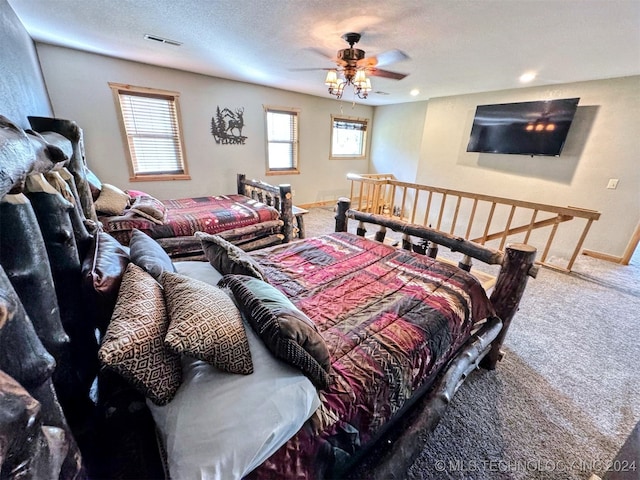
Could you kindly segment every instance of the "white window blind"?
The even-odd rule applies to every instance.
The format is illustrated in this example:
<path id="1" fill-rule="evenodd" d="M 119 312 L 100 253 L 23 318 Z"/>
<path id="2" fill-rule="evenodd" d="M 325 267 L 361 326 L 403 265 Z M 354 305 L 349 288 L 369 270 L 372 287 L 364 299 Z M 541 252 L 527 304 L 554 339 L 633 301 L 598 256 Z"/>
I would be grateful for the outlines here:
<path id="1" fill-rule="evenodd" d="M 267 134 L 267 149 L 268 171 L 273 172 L 298 171 L 298 112 L 294 110 L 275 109 L 266 107 L 266 112 Z"/>
<path id="2" fill-rule="evenodd" d="M 133 177 L 138 179 L 145 176 L 181 176 L 186 175 L 186 164 L 184 156 L 178 119 L 177 103 L 176 96 L 162 93 L 154 93 L 151 88 L 138 91 L 129 87 L 125 89 L 115 87 L 118 98 L 122 121 L 128 144 Z"/>
<path id="3" fill-rule="evenodd" d="M 366 150 L 366 134 L 369 120 L 332 116 L 332 139 L 330 156 L 333 158 L 364 158 Z"/>

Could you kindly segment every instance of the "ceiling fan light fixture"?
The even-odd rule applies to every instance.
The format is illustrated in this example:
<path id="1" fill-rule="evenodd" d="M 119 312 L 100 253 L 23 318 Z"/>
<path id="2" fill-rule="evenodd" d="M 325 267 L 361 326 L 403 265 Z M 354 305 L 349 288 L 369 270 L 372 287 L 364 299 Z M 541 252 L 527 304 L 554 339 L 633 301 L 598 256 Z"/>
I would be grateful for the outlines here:
<path id="1" fill-rule="evenodd" d="M 331 88 L 337 86 L 338 79 L 336 70 L 329 70 L 327 73 L 325 80 L 325 85 Z"/>
<path id="2" fill-rule="evenodd" d="M 339 77 L 337 70 L 329 70 L 325 79 L 325 84 L 328 88 L 329 94 L 335 96 L 339 99 L 341 98 L 347 85 L 352 85 L 354 89 L 354 94 L 362 99 L 366 99 L 369 93 L 372 89 L 370 79 L 366 77 L 366 74 L 364 70 L 358 70 L 355 75 L 345 76 L 345 78 Z"/>

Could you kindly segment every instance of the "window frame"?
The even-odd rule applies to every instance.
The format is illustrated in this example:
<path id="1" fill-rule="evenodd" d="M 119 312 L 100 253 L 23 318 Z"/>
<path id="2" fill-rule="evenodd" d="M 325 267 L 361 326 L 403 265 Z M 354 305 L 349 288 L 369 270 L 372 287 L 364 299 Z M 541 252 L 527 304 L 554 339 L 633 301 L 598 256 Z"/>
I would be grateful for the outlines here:
<path id="1" fill-rule="evenodd" d="M 330 160 L 366 160 L 368 157 L 368 150 L 369 138 L 368 131 L 370 127 L 370 121 L 368 118 L 354 117 L 343 115 L 336 115 L 332 114 L 330 124 L 330 134 L 329 157 Z M 361 153 L 357 155 L 345 154 L 334 154 L 333 150 L 334 140 L 334 135 L 337 129 L 333 125 L 338 121 L 343 121 L 349 123 L 356 123 L 364 125 L 364 136 L 362 144 L 362 149 Z"/>
<path id="2" fill-rule="evenodd" d="M 127 159 L 129 171 L 129 180 L 132 182 L 145 181 L 190 180 L 183 135 L 182 136 L 181 118 L 179 102 L 180 93 L 173 91 L 109 82 L 114 98 Z M 172 127 L 176 132 L 175 139 L 177 142 L 177 147 L 182 165 L 182 173 L 169 172 L 165 173 L 151 173 L 151 174 L 136 172 L 131 141 L 129 140 L 134 137 L 127 132 L 121 100 L 121 95 L 127 95 L 137 97 L 146 97 L 162 99 L 172 102 L 174 111 Z"/>
<path id="3" fill-rule="evenodd" d="M 300 109 L 291 107 L 285 107 L 269 105 L 263 105 L 265 117 L 265 151 L 266 167 L 265 175 L 269 176 L 276 175 L 285 175 L 300 174 Z M 272 142 L 269 138 L 269 113 L 284 113 L 295 117 L 295 128 L 294 137 L 290 142 L 278 141 L 273 141 L 273 143 L 290 143 L 292 146 L 292 153 L 294 158 L 292 159 L 293 167 L 284 169 L 277 169 L 271 168 L 269 156 L 269 146 Z"/>

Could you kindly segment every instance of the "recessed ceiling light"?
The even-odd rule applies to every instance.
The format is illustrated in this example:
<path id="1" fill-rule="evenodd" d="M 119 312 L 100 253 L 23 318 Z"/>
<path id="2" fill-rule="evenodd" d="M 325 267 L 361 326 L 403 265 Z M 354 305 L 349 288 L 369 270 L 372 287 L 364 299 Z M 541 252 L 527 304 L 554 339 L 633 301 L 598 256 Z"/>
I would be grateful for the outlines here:
<path id="1" fill-rule="evenodd" d="M 528 83 L 532 81 L 536 78 L 536 73 L 534 72 L 526 72 L 519 77 L 520 82 L 523 83 Z"/>
<path id="2" fill-rule="evenodd" d="M 413 89 L 410 91 L 410 95 L 412 96 L 416 96 L 419 95 L 420 91 L 417 89 Z"/>

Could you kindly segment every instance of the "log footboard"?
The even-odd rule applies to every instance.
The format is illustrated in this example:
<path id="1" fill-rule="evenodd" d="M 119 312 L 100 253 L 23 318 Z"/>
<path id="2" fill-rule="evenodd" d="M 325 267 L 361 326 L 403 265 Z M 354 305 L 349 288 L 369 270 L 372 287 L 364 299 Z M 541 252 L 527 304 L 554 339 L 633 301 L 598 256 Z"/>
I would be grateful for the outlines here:
<path id="1" fill-rule="evenodd" d="M 399 412 L 395 426 L 401 428 L 387 429 L 379 438 L 373 453 L 368 452 L 369 458 L 376 458 L 373 479 L 387 479 L 404 478 L 404 474 L 415 460 L 428 440 L 428 433 L 434 430 L 449 404 L 454 394 L 470 373 L 479 366 L 492 370 L 502 357 L 501 348 L 512 320 L 517 310 L 529 277 L 536 277 L 539 268 L 534 263 L 537 249 L 527 244 L 508 244 L 503 252 L 489 248 L 450 234 L 419 225 L 402 222 L 385 216 L 350 210 L 350 199 L 342 198 L 338 201 L 335 231 L 347 231 L 349 219 L 358 221 L 357 234 L 363 237 L 366 233 L 365 223 L 379 225 L 379 230 L 373 235 L 377 241 L 383 241 L 388 229 L 403 234 L 402 248 L 435 257 L 439 246 L 447 247 L 453 252 L 460 252 L 463 256 L 458 267 L 469 271 L 472 258 L 490 265 L 499 265 L 500 269 L 490 297 L 498 317 L 488 319 L 474 334 L 424 391 L 416 393 L 417 398 L 407 410 Z M 419 240 L 414 244 L 413 236 Z"/>

